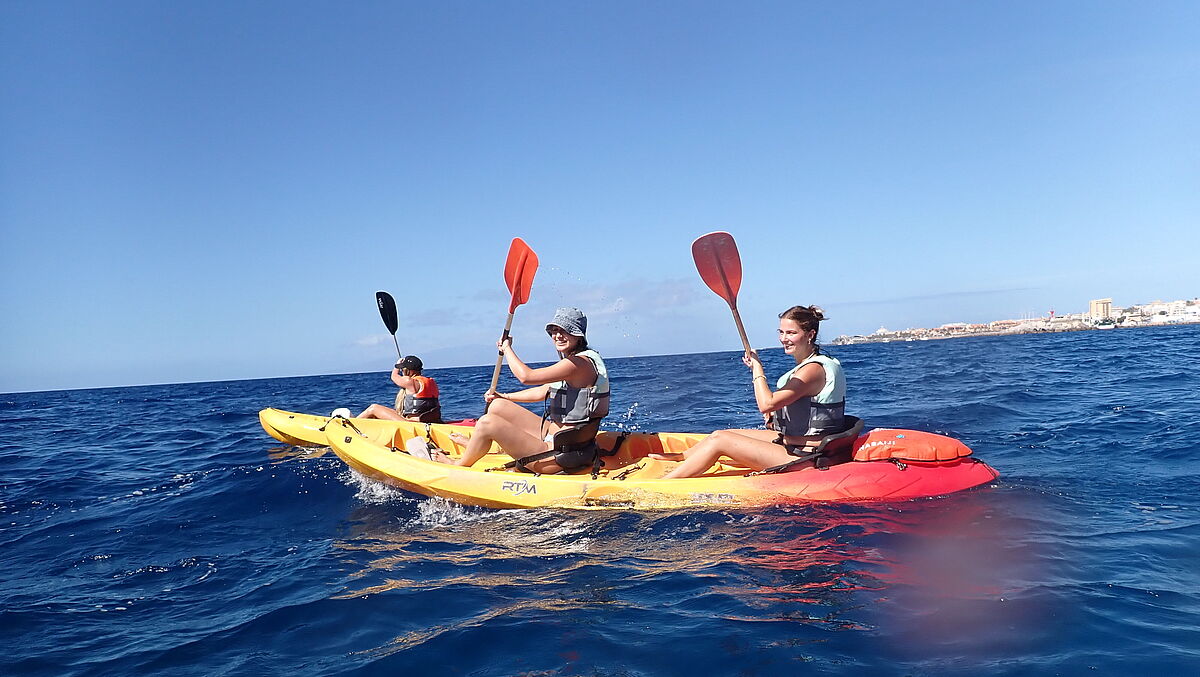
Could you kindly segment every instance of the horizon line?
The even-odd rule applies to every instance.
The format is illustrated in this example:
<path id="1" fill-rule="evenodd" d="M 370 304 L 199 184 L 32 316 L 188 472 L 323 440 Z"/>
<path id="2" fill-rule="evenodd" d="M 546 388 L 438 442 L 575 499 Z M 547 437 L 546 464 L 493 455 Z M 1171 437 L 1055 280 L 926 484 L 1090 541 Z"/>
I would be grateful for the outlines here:
<path id="1" fill-rule="evenodd" d="M 69 392 L 126 388 L 139 388 L 172 385 L 183 385 L 221 383 L 263 380 L 302 378 L 310 378 L 324 376 L 340 376 L 379 373 L 385 373 L 381 371 L 362 371 L 360 372 L 340 372 L 286 375 L 280 376 L 261 376 L 173 382 L 169 381 L 148 383 L 90 386 L 50 389 L 15 391 L 2 391 L 0 395 L 16 395 L 59 392 Z M 731 350 L 703 351 L 612 356 L 604 359 L 611 360 L 651 357 L 663 357 L 685 355 L 715 354 L 729 352 L 743 352 L 739 349 Z M 464 369 L 482 367 L 495 367 L 490 363 L 474 365 L 458 365 L 428 368 L 427 371 L 446 369 Z M 754 349 L 758 351 L 782 349 L 779 345 Z M 536 361 L 529 364 L 551 364 L 546 361 Z"/>

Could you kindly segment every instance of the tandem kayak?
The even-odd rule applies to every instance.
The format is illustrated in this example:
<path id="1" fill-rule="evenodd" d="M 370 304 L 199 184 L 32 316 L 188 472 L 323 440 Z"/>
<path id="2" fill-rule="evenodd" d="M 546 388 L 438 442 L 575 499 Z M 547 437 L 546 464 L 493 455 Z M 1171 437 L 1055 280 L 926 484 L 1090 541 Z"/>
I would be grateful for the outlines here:
<path id="1" fill-rule="evenodd" d="M 361 425 L 361 420 L 336 418 L 323 427 L 328 444 L 343 461 L 360 474 L 398 488 L 423 495 L 446 498 L 462 504 L 495 508 L 674 508 L 692 506 L 759 506 L 814 501 L 893 501 L 938 496 L 977 487 L 997 479 L 999 472 L 972 456 L 972 450 L 955 438 L 918 431 L 881 428 L 855 438 L 852 444 L 853 460 L 821 469 L 811 467 L 774 474 L 754 473 L 746 468 L 720 462 L 703 476 L 684 479 L 661 479 L 676 463 L 648 455 L 680 453 L 707 436 L 699 433 L 620 433 L 602 430 L 596 442 L 606 450 L 621 442 L 618 453 L 605 459 L 605 466 L 594 479 L 591 472 L 572 475 L 538 475 L 501 469 L 510 458 L 495 447 L 471 468 L 439 463 L 406 453 L 408 441 L 417 437 L 455 457 L 463 448 L 449 436 L 453 431 L 470 436 L 470 427 L 390 421 L 391 439 L 382 428 Z"/>

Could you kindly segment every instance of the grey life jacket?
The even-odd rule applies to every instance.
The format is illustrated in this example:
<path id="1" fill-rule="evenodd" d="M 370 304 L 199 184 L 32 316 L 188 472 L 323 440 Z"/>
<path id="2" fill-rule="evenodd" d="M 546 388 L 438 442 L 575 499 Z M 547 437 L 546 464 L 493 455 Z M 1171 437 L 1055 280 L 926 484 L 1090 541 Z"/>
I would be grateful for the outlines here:
<path id="1" fill-rule="evenodd" d="M 593 350 L 589 349 L 576 354 L 588 359 L 593 363 L 596 373 L 595 385 L 581 388 L 571 386 L 564 381 L 560 381 L 550 384 L 546 418 L 560 425 L 573 425 L 605 417 L 609 411 L 610 393 L 609 380 L 604 362 L 600 355 Z"/>
<path id="2" fill-rule="evenodd" d="M 405 416 L 413 416 L 422 414 L 435 410 L 439 405 L 439 398 L 418 398 L 411 394 L 406 393 L 403 398 L 402 403 L 401 414 Z"/>
<path id="3" fill-rule="evenodd" d="M 834 358 L 823 354 L 814 354 L 780 377 L 775 388 L 780 389 L 805 365 L 815 362 L 821 364 L 825 372 L 826 384 L 816 396 L 804 397 L 772 413 L 770 427 L 788 437 L 827 435 L 842 432 L 845 428 L 844 412 L 846 384 L 840 362 Z"/>

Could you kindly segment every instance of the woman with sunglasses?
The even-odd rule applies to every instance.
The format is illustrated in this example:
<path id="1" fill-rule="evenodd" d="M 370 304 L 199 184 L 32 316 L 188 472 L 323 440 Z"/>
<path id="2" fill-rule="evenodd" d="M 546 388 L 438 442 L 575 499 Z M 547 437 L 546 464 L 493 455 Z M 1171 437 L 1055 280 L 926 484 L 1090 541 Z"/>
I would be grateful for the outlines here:
<path id="1" fill-rule="evenodd" d="M 588 347 L 586 337 L 587 318 L 577 308 L 560 308 L 545 329 L 561 359 L 550 366 L 532 369 L 522 361 L 513 348 L 510 339 L 502 339 L 497 345 L 516 379 L 529 388 L 510 393 L 486 392 L 484 398 L 488 405 L 487 412 L 476 423 L 470 437 L 454 435 L 455 441 L 466 444 L 466 448 L 455 464 L 469 467 L 486 454 L 493 441 L 516 460 L 516 466 L 538 473 L 566 472 L 596 466 L 600 452 L 593 441 L 600 421 L 608 413 L 610 394 L 607 370 L 600 355 Z M 519 403 L 546 402 L 545 414 L 540 417 Z"/>

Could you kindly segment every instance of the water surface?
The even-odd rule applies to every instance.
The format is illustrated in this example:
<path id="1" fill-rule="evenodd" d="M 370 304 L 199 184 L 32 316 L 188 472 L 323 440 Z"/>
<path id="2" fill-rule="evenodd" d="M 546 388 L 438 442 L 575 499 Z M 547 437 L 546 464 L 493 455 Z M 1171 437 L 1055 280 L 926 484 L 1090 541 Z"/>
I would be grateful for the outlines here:
<path id="1" fill-rule="evenodd" d="M 0 675 L 396 674 L 413 668 L 432 675 L 909 675 L 922 674 L 1057 675 L 1196 674 L 1200 669 L 1200 466 L 1200 326 L 832 347 L 848 371 L 850 411 L 877 427 L 917 428 L 959 437 L 1003 474 L 992 486 L 951 496 L 903 503 L 806 505 L 765 510 L 585 511 L 490 511 L 414 496 L 357 478 L 330 452 L 283 446 L 263 434 L 255 414 L 265 406 L 317 413 L 393 399 L 394 391 L 384 373 L 0 395 L 0 643 Z M 609 360 L 614 392 L 609 428 L 704 431 L 759 423 L 745 369 L 734 352 Z M 491 367 L 436 370 L 447 417 L 476 416 Z M 763 352 L 769 375 L 784 372 L 788 358 L 776 350 Z"/>

